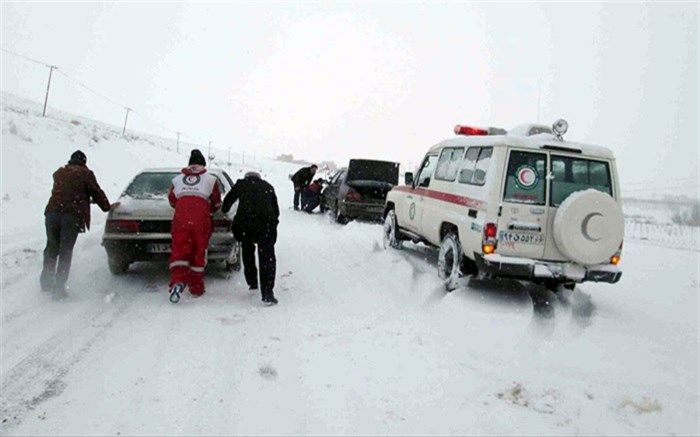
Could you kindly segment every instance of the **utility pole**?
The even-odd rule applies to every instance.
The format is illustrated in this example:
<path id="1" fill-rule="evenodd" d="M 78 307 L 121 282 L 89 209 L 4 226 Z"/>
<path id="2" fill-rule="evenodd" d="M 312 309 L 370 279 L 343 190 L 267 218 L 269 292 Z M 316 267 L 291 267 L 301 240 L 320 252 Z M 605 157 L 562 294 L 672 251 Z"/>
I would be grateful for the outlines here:
<path id="1" fill-rule="evenodd" d="M 126 111 L 125 119 L 123 129 L 123 133 L 121 134 L 125 135 L 126 128 L 128 119 L 129 112 L 133 111 L 132 110 L 131 108 L 124 108 Z"/>
<path id="2" fill-rule="evenodd" d="M 53 70 L 59 68 L 56 66 L 47 66 L 50 70 L 49 74 L 45 99 L 43 110 L 42 117 L 45 117 L 47 106 L 51 81 L 52 75 Z"/>
<path id="3" fill-rule="evenodd" d="M 181 132 L 177 132 L 177 138 L 176 153 L 180 154 L 179 153 L 179 145 Z"/>

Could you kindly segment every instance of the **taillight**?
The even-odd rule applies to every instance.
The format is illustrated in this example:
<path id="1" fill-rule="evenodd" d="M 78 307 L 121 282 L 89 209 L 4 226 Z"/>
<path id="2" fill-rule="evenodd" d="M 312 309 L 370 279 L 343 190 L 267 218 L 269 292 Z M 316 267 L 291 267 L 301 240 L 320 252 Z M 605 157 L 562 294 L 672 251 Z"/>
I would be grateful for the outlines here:
<path id="1" fill-rule="evenodd" d="M 494 223 L 487 223 L 484 228 L 484 237 L 487 239 L 495 239 L 497 235 L 497 225 Z"/>
<path id="2" fill-rule="evenodd" d="M 360 202 L 362 201 L 362 197 L 360 193 L 356 191 L 352 190 L 347 193 L 345 200 L 347 202 Z"/>
<path id="3" fill-rule="evenodd" d="M 497 225 L 494 223 L 488 223 L 484 225 L 482 245 L 482 252 L 487 255 L 495 252 L 497 245 Z"/>
<path id="4" fill-rule="evenodd" d="M 610 259 L 610 264 L 614 265 L 618 265 L 620 263 L 621 259 L 621 252 L 623 247 L 623 243 L 622 241 L 618 250 Z"/>
<path id="5" fill-rule="evenodd" d="M 136 220 L 107 220 L 107 231 L 117 233 L 138 233 L 140 230 L 140 222 Z"/>

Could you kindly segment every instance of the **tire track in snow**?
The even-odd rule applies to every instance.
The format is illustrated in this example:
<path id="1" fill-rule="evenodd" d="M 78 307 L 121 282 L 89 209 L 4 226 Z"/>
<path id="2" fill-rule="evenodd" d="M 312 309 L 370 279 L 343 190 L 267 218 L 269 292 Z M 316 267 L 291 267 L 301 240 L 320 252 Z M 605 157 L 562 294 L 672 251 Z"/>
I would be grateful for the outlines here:
<path id="1" fill-rule="evenodd" d="M 134 303 L 134 299 L 120 299 L 120 305 L 104 307 L 97 314 L 90 316 L 95 308 L 90 308 L 75 319 L 81 321 L 78 327 L 70 326 L 53 335 L 4 375 L 0 390 L 4 394 L 0 406 L 1 428 L 2 434 L 6 434 L 8 430 L 20 424 L 27 413 L 34 410 L 42 403 L 61 394 L 66 387 L 63 379 L 78 362 L 102 339 L 115 323 Z M 70 336 L 74 332 L 88 333 L 87 335 L 77 339 Z M 69 347 L 76 342 L 80 343 L 78 349 Z"/>

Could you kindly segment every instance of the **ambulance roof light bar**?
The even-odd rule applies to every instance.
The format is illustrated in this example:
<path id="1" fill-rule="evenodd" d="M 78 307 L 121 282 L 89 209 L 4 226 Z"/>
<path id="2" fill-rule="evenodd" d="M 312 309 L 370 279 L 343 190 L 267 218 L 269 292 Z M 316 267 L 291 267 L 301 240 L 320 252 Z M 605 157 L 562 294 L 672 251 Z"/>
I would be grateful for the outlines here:
<path id="1" fill-rule="evenodd" d="M 493 127 L 486 128 L 472 127 L 473 126 L 456 125 L 454 128 L 454 133 L 458 135 L 473 136 L 503 135 L 506 135 L 507 131 L 505 129 Z"/>

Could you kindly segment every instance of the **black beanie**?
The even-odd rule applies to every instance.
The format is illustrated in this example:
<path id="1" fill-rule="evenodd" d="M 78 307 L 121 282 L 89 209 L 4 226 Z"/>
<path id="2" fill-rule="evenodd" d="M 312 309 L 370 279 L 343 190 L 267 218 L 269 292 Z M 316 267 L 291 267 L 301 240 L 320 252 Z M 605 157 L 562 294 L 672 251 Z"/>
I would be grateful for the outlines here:
<path id="1" fill-rule="evenodd" d="M 197 149 L 193 149 L 190 156 L 188 165 L 197 165 L 206 166 L 206 162 L 204 157 L 202 153 Z"/>
<path id="2" fill-rule="evenodd" d="M 86 156 L 82 151 L 78 150 L 71 155 L 70 159 L 69 164 L 86 165 L 87 161 L 87 157 Z"/>

